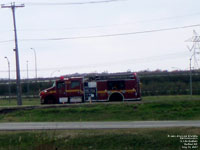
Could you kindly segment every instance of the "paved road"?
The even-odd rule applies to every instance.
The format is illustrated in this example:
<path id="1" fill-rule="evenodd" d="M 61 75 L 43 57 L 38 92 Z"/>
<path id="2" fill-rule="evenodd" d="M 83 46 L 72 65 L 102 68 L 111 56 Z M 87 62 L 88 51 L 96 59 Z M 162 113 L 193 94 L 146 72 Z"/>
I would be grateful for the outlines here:
<path id="1" fill-rule="evenodd" d="M 53 130 L 58 129 L 56 130 L 67 129 L 114 129 L 118 128 L 119 129 L 138 128 L 153 128 L 172 127 L 200 127 L 200 121 L 132 121 L 130 122 L 42 122 L 18 123 L 0 123 L 0 130 Z"/>

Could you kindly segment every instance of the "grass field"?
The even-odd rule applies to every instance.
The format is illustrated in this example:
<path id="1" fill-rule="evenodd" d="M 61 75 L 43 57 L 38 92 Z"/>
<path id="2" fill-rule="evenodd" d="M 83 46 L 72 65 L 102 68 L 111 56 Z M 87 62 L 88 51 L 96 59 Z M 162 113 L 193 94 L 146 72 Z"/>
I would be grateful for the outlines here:
<path id="1" fill-rule="evenodd" d="M 0 131 L 0 150 L 78 150 L 184 150 L 184 144 L 178 136 L 182 136 L 193 135 L 198 136 L 198 143 L 200 134 L 200 128 L 195 128 L 190 127 L 186 128 L 164 128 L 142 129 L 120 129 L 98 130 L 60 130 L 38 131 Z M 0 112 L 0 122 L 27 122 L 32 121 L 36 122 L 59 121 L 59 122 L 66 121 L 123 121 L 146 120 L 200 120 L 200 96 L 153 96 L 151 97 L 144 97 L 141 103 L 108 103 L 89 104 L 85 105 L 84 104 L 76 105 L 73 104 L 66 107 L 58 108 L 41 108 L 26 110 L 19 110 L 8 112 Z M 23 105 L 40 105 L 39 99 L 23 99 Z M 0 104 L 1 108 L 16 106 L 16 101 L 14 100 L 9 104 L 7 100 L 0 100 Z M 196 150 L 200 150 L 199 144 L 194 148 L 187 147 L 187 149 Z M 173 136 L 175 137 L 168 137 Z"/>
<path id="2" fill-rule="evenodd" d="M 9 106 L 17 106 L 17 100 L 15 99 L 9 99 L 11 100 L 7 99 L 0 99 L 0 107 Z M 39 98 L 24 98 L 22 99 L 23 105 L 40 105 L 40 101 Z"/>
<path id="3" fill-rule="evenodd" d="M 164 101 L 185 100 L 200 100 L 200 95 L 193 95 L 192 97 L 189 95 L 170 95 L 166 96 L 148 96 L 142 97 L 142 101 L 146 103 L 147 102 L 151 102 Z M 23 98 L 22 101 L 23 105 L 27 106 L 32 105 L 41 105 L 40 103 L 40 99 L 38 98 Z M 11 106 L 17 106 L 17 100 L 15 99 L 0 99 L 0 107 Z"/>
<path id="4" fill-rule="evenodd" d="M 147 102 L 166 101 L 175 101 L 190 100 L 200 100 L 200 95 L 191 95 L 193 96 L 187 95 L 168 95 L 164 96 L 147 96 L 143 97 L 143 100 L 141 101 Z"/>
<path id="5" fill-rule="evenodd" d="M 191 135 L 200 136 L 200 128 L 162 128 L 158 129 L 132 129 L 94 130 L 64 130 L 58 131 L 60 130 L 42 131 L 28 131 L 30 132 L 24 131 L 6 132 L 0 131 L 0 150 L 46 150 L 107 150 L 179 150 L 183 149 L 184 143 L 181 142 L 179 137 L 168 137 L 171 136 L 182 136 Z M 191 150 L 195 150 L 200 149 L 196 147 Z"/>
<path id="6" fill-rule="evenodd" d="M 150 97 L 144 98 L 143 103 L 121 103 L 103 104 L 101 103 L 89 105 L 76 105 L 76 107 L 72 107 L 68 106 L 63 108 L 44 108 L 28 110 L 21 110 L 5 113 L 0 113 L 0 122 L 27 122 L 31 121 L 36 122 L 41 122 L 41 121 L 45 122 L 52 121 L 50 122 L 63 121 L 124 121 L 147 120 L 200 120 L 200 103 L 199 96 L 194 96 L 192 100 L 190 97 L 184 96 L 169 96 L 167 97 Z M 73 103 L 71 106 L 74 106 Z"/>

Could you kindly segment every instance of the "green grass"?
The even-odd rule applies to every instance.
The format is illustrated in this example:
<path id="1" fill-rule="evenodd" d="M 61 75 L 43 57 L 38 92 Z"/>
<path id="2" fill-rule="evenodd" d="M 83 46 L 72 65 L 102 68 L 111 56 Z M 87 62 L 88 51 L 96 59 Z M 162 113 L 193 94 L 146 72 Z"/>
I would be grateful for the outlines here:
<path id="1" fill-rule="evenodd" d="M 200 100 L 200 95 L 191 95 L 193 96 L 187 95 L 167 95 L 165 96 L 148 96 L 142 97 L 142 101 L 147 102 L 167 101 L 175 101 L 190 100 Z"/>
<path id="2" fill-rule="evenodd" d="M 148 96 L 142 97 L 142 101 L 146 103 L 147 102 L 155 102 L 164 101 L 185 100 L 200 100 L 200 95 L 193 95 L 192 97 L 189 95 L 169 95 L 165 96 Z M 32 105 L 30 106 L 36 105 L 40 105 L 40 99 L 38 98 L 23 98 L 22 101 L 23 105 Z M 0 99 L 0 107 L 3 106 L 3 107 L 8 106 L 17 106 L 17 100 L 15 99 Z"/>
<path id="3" fill-rule="evenodd" d="M 200 136 L 200 128 L 162 128 L 158 129 L 129 129 L 95 130 L 64 130 L 58 131 L 54 130 L 48 131 L 26 131 L 4 132 L 0 131 L 0 150 L 35 150 L 89 150 L 87 149 L 94 150 L 147 150 L 145 149 L 152 150 L 181 150 L 183 145 L 180 141 L 180 138 L 169 138 L 168 135 L 178 135 L 182 136 L 187 135 L 195 135 Z"/>
<path id="4" fill-rule="evenodd" d="M 160 150 L 158 149 L 167 150 L 182 150 L 182 145 L 179 138 L 169 138 L 168 135 L 196 135 L 200 136 L 200 128 L 156 128 L 152 129 L 135 129 L 89 130 L 62 130 L 40 131 L 0 131 L 0 150 L 45 150 L 110 150 Z M 150 97 L 143 97 L 142 103 L 123 103 L 103 104 L 101 103 L 89 105 L 70 105 L 74 107 L 54 108 L 37 109 L 29 110 L 21 110 L 5 113 L 0 113 L 0 122 L 12 122 L 47 121 L 60 121 L 58 122 L 67 121 L 123 121 L 146 120 L 200 120 L 200 96 L 193 96 L 192 98 L 189 96 L 154 96 Z M 23 100 L 23 104 L 30 105 L 39 105 L 39 99 L 35 99 L 31 100 Z M 5 103 L 0 106 L 12 106 L 12 105 Z"/>
<path id="5" fill-rule="evenodd" d="M 17 99 L 0 99 L 0 107 L 3 106 L 3 107 L 8 106 L 17 106 Z M 39 98 L 24 98 L 22 99 L 23 105 L 40 105 L 40 101 Z"/>
<path id="6" fill-rule="evenodd" d="M 144 103 L 120 103 L 104 104 L 100 103 L 91 105 L 79 105 L 75 107 L 53 108 L 44 108 L 28 110 L 20 110 L 7 113 L 0 113 L 0 122 L 27 122 L 31 121 L 38 122 L 45 121 L 43 122 L 53 121 L 51 122 L 62 121 L 105 121 L 125 121 L 148 120 L 200 120 L 200 101 L 197 97 L 192 100 L 190 100 L 184 97 L 177 98 L 172 96 L 171 98 L 162 97 L 157 99 L 153 97 L 148 99 L 144 98 Z"/>

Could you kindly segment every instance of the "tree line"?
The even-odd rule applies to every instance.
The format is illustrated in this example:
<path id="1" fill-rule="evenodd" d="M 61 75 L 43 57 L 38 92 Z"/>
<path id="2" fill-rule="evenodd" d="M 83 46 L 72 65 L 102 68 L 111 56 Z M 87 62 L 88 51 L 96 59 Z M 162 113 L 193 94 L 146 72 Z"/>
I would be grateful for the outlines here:
<path id="1" fill-rule="evenodd" d="M 177 73 L 171 72 L 139 72 L 138 75 L 140 79 L 142 96 L 166 95 L 189 95 L 190 93 L 190 76 L 189 72 L 175 72 Z M 39 96 L 39 91 L 48 88 L 52 86 L 53 82 L 51 79 L 46 80 L 42 79 L 36 81 L 35 80 L 29 81 L 24 80 L 21 84 L 22 95 L 32 95 Z M 198 72 L 193 72 L 192 75 L 192 84 L 193 94 L 200 94 L 200 73 Z M 8 82 L 2 81 L 0 81 L 0 96 L 8 96 L 9 94 L 9 87 Z M 16 83 L 12 81 L 10 85 L 10 94 L 12 95 L 16 95 Z"/>

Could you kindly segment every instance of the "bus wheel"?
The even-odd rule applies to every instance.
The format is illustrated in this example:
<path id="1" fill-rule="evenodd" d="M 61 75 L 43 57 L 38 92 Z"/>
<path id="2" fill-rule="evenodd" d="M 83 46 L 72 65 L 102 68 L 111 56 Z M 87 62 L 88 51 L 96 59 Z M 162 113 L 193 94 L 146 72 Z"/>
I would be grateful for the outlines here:
<path id="1" fill-rule="evenodd" d="M 109 101 L 123 101 L 123 99 L 124 99 L 122 94 L 120 93 L 112 93 L 109 98 Z"/>

